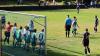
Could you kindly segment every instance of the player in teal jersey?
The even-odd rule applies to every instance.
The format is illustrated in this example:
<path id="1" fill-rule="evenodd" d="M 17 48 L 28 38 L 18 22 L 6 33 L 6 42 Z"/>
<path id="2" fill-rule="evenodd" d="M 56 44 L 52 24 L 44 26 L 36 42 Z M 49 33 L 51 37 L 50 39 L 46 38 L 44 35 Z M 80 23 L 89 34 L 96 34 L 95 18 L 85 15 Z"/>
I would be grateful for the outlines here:
<path id="1" fill-rule="evenodd" d="M 16 40 L 15 47 L 16 45 L 21 46 L 22 38 L 21 39 L 22 34 L 21 36 L 22 27 L 21 25 L 19 30 L 18 28 L 16 31 Z"/>
<path id="2" fill-rule="evenodd" d="M 72 24 L 73 29 L 72 30 L 73 35 L 76 36 L 77 30 L 78 26 L 79 28 L 76 17 L 75 16 Z"/>
<path id="3" fill-rule="evenodd" d="M 33 51 L 34 52 L 37 40 L 36 35 L 37 30 L 35 28 L 32 33 L 31 31 L 31 43 Z"/>
<path id="4" fill-rule="evenodd" d="M 29 27 L 26 27 L 25 39 L 25 43 L 26 43 L 25 47 L 27 51 L 29 51 L 30 39 L 31 34 L 30 36 L 30 34 Z"/>

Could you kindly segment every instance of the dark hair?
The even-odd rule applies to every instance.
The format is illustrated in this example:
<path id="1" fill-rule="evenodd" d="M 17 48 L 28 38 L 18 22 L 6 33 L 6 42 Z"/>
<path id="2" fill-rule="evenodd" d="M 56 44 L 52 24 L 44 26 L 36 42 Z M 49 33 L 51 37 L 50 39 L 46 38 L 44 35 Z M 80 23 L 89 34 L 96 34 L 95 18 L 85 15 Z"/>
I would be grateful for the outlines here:
<path id="1" fill-rule="evenodd" d="M 44 29 L 42 29 L 42 32 L 44 32 Z"/>
<path id="2" fill-rule="evenodd" d="M 37 32 L 36 28 L 35 30 L 34 28 L 33 32 Z"/>
<path id="3" fill-rule="evenodd" d="M 76 18 L 75 15 L 74 18 Z"/>
<path id="4" fill-rule="evenodd" d="M 67 15 L 68 17 L 70 16 L 68 15 Z"/>
<path id="5" fill-rule="evenodd" d="M 10 24 L 10 22 L 7 23 Z"/>
<path id="6" fill-rule="evenodd" d="M 20 30 L 21 29 L 24 27 L 20 26 Z"/>
<path id="7" fill-rule="evenodd" d="M 86 31 L 88 31 L 88 28 L 86 28 Z"/>
<path id="8" fill-rule="evenodd" d="M 17 26 L 17 23 L 14 23 L 14 26 Z"/>

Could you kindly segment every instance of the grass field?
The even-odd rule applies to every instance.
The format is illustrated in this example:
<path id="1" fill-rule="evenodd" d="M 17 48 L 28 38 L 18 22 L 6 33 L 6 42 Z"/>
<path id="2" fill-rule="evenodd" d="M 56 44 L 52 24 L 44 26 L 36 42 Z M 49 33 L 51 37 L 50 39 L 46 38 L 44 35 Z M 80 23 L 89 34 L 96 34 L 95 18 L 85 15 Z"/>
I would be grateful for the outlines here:
<path id="1" fill-rule="evenodd" d="M 91 33 L 90 38 L 90 43 L 91 55 L 89 56 L 100 56 L 100 47 L 99 43 L 100 39 L 100 25 L 98 28 L 98 32 L 96 33 L 95 34 L 93 30 L 94 24 L 94 16 L 97 15 L 98 15 L 99 21 L 100 19 L 100 9 L 81 9 L 81 10 L 80 14 L 77 14 L 75 9 L 70 9 L 72 10 L 66 9 L 64 10 L 53 10 L 49 11 L 51 10 L 45 11 L 21 11 L 24 12 L 29 13 L 42 15 L 46 15 L 47 17 L 47 23 L 48 21 L 47 28 L 47 50 L 48 50 L 47 54 L 48 52 L 47 56 L 84 56 L 84 49 L 82 45 L 82 39 L 85 28 L 89 28 L 89 32 Z M 79 25 L 78 33 L 81 33 L 79 34 L 75 37 L 73 37 L 71 33 L 70 38 L 66 38 L 65 35 L 65 31 L 64 26 L 66 15 L 67 15 L 69 14 L 72 19 L 75 15 L 77 17 Z M 27 56 L 31 56 L 33 55 L 28 52 L 26 52 L 20 49 L 11 48 L 11 46 L 9 45 L 7 45 L 3 47 L 4 51 L 14 55 L 15 54 L 18 56 L 18 54 L 26 56 L 29 55 Z M 19 16 L 21 17 L 17 19 L 15 18 L 17 17 L 13 18 L 8 15 L 7 17 L 7 21 L 15 22 L 15 19 L 18 24 L 19 25 L 23 25 L 27 24 L 27 22 L 29 18 L 26 17 L 28 16 Z M 20 15 L 16 15 L 14 16 L 18 16 Z M 15 51 L 16 53 L 14 53 Z M 25 54 L 26 53 L 28 54 Z"/>

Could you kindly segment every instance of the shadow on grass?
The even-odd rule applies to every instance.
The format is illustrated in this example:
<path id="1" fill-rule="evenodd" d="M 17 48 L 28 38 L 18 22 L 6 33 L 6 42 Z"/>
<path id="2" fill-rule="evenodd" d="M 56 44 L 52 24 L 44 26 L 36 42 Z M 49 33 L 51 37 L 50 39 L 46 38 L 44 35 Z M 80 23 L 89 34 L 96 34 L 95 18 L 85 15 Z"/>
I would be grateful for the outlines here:
<path id="1" fill-rule="evenodd" d="M 38 56 L 37 51 L 34 53 L 33 53 L 31 48 L 30 47 L 30 51 L 26 51 L 25 49 L 18 47 L 15 48 L 11 46 L 5 46 L 3 45 L 2 49 L 4 53 L 5 53 L 5 52 L 15 56 Z M 4 54 L 3 53 L 3 55 L 4 55 Z"/>
<path id="2" fill-rule="evenodd" d="M 51 47 L 62 50 L 67 51 L 78 54 L 85 55 L 83 53 L 74 51 L 61 48 L 60 48 L 53 46 L 47 45 L 50 47 Z M 69 55 L 65 53 L 58 53 L 60 54 L 56 53 L 52 53 L 55 54 L 57 54 L 57 56 L 78 56 L 76 55 L 71 55 L 73 54 Z M 89 56 L 100 56 L 100 54 L 89 54 L 91 55 L 86 55 Z M 48 56 L 49 56 L 49 55 L 48 54 Z M 52 54 L 52 56 L 53 56 L 53 55 Z"/>
<path id="3" fill-rule="evenodd" d="M 48 45 L 50 47 L 51 47 L 62 50 L 67 51 L 74 53 L 75 53 L 79 54 L 84 55 L 83 53 L 74 51 L 73 50 L 69 50 L 57 47 Z"/>
<path id="4" fill-rule="evenodd" d="M 100 56 L 100 54 L 93 54 L 90 56 Z"/>
<path id="5" fill-rule="evenodd" d="M 32 53 L 31 49 L 30 51 L 27 51 L 21 48 L 15 47 L 17 48 L 14 48 L 10 46 L 3 46 L 3 52 L 6 52 L 15 56 L 39 56 L 37 52 L 33 53 Z M 54 51 L 47 49 L 47 56 L 78 56 L 76 55 L 70 54 L 62 53 Z M 70 50 L 65 49 L 52 46 L 48 45 L 51 47 L 56 48 L 62 50 L 71 52 L 83 55 L 81 52 L 78 52 Z M 100 56 L 100 54 L 91 54 L 90 56 L 92 55 L 93 56 Z M 3 55 L 8 56 L 10 55 L 3 54 Z"/>
<path id="6" fill-rule="evenodd" d="M 98 36 L 90 36 L 90 39 L 100 39 L 100 37 Z M 83 38 L 83 36 L 74 36 L 76 37 L 72 37 L 75 38 Z"/>
<path id="7" fill-rule="evenodd" d="M 15 47 L 17 48 L 14 48 L 10 46 L 4 46 L 3 44 L 3 52 L 6 52 L 12 55 L 17 56 L 40 56 L 37 54 L 33 54 L 31 51 L 31 50 L 27 52 L 27 51 L 21 48 Z M 47 56 L 77 56 L 75 55 L 68 54 L 56 52 L 51 50 L 47 50 Z M 8 56 L 10 55 L 4 54 L 2 55 Z"/>
<path id="8" fill-rule="evenodd" d="M 52 51 L 53 50 L 48 50 L 47 52 L 47 56 L 78 56 L 76 55 L 68 54 L 64 53 L 60 53 Z"/>
<path id="9" fill-rule="evenodd" d="M 100 39 L 100 37 L 94 34 L 91 34 L 90 37 L 90 39 Z M 83 34 L 78 33 L 75 37 L 72 35 L 73 38 L 83 38 Z"/>

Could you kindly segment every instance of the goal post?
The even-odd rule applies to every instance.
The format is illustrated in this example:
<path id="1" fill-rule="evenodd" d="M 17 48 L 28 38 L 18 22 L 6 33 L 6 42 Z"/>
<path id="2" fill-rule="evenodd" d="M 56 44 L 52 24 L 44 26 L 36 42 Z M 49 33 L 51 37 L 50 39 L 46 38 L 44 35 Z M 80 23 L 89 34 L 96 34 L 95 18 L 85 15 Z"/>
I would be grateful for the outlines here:
<path id="1" fill-rule="evenodd" d="M 31 20 L 33 20 L 34 23 L 37 24 L 43 27 L 44 30 L 44 33 L 45 33 L 45 47 L 44 48 L 45 48 L 45 55 L 47 55 L 47 48 L 46 48 L 46 38 L 47 38 L 47 17 L 43 15 L 29 14 L 29 13 L 23 13 L 23 12 L 15 12 L 15 11 L 5 11 L 5 10 L 0 10 L 0 16 L 5 15 L 6 16 L 6 15 L 9 15 L 7 17 L 11 18 L 10 20 L 13 20 L 14 22 L 18 23 L 18 22 L 16 22 L 16 20 L 18 21 L 19 20 L 19 22 L 22 22 L 23 24 L 24 20 L 23 21 L 20 21 L 20 20 L 22 20 L 22 18 L 24 18 L 28 16 L 30 21 L 30 20 L 31 17 Z M 20 18 L 20 16 L 18 17 L 18 15 L 24 15 L 24 16 L 21 16 L 21 19 L 17 19 L 17 18 Z M 42 19 L 43 20 L 43 22 L 41 21 L 42 23 L 40 23 L 40 21 L 37 20 L 39 20 Z M 16 18 L 16 19 L 13 20 L 13 18 Z M 36 27 L 37 25 L 35 25 Z M 37 28 L 39 28 L 39 26 Z M 13 15 L 15 15 L 13 16 Z M 24 17 L 24 16 L 26 16 Z M 12 18 L 12 17 L 14 17 Z M 16 16 L 17 15 L 17 16 Z M 1 18 L 1 17 L 0 17 Z"/>

